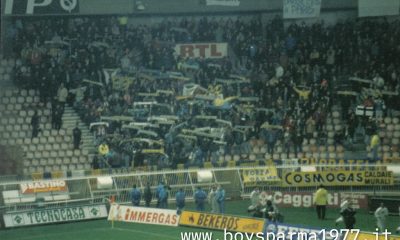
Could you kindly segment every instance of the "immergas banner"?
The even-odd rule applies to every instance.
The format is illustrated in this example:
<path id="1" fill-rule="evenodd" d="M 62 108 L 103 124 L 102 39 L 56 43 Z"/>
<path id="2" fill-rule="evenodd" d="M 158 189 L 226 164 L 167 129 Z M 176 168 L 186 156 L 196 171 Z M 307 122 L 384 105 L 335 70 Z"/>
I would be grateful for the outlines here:
<path id="1" fill-rule="evenodd" d="M 99 205 L 77 206 L 58 208 L 45 209 L 47 208 L 30 210 L 31 211 L 13 212 L 7 213 L 3 215 L 4 221 L 6 227 L 16 227 L 32 225 L 38 225 L 56 223 L 77 221 L 84 220 L 93 219 L 106 218 L 108 214 L 106 207 L 103 203 Z"/>
<path id="2" fill-rule="evenodd" d="M 4 0 L 4 6 L 2 6 L 4 16 L 5 15 L 44 15 L 49 14 L 53 15 L 66 14 L 75 14 L 79 13 L 79 0 Z"/>
<path id="3" fill-rule="evenodd" d="M 321 0 L 284 0 L 283 3 L 283 17 L 286 19 L 308 18 L 314 18 L 319 17 L 320 13 L 321 5 Z"/>
<path id="4" fill-rule="evenodd" d="M 188 57 L 193 58 L 209 58 L 213 59 L 227 57 L 228 55 L 228 44 L 226 43 L 192 43 L 188 44 L 179 44 L 175 45 L 175 52 L 180 56 L 184 58 Z"/>
<path id="5" fill-rule="evenodd" d="M 136 207 L 119 205 L 115 204 L 111 206 L 108 218 L 109 221 L 118 221 L 134 223 L 150 224 L 172 226 L 178 226 L 179 220 L 179 216 L 176 210 L 172 210 L 151 208 Z"/>
<path id="6" fill-rule="evenodd" d="M 281 207 L 298 207 L 305 208 L 313 206 L 313 193 L 309 192 L 285 192 L 278 191 L 274 192 L 270 192 L 266 194 L 272 197 L 274 203 Z M 351 193 L 328 193 L 328 207 L 336 208 L 340 207 L 340 205 L 346 198 L 351 202 L 351 206 L 356 209 L 368 209 L 368 200 L 367 195 L 363 194 Z"/>

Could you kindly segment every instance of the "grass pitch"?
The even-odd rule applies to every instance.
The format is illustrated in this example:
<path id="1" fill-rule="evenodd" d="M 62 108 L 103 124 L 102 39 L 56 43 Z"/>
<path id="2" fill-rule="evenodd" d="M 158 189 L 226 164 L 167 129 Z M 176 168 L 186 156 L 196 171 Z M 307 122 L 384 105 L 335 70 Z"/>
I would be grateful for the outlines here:
<path id="1" fill-rule="evenodd" d="M 213 232 L 213 239 L 223 240 L 223 235 L 221 231 L 212 231 L 204 229 L 181 227 L 176 228 L 156 225 L 139 224 L 116 222 L 112 230 L 111 223 L 104 219 L 100 220 L 48 225 L 36 226 L 0 230 L 0 240 L 126 240 L 180 240 L 181 232 L 191 232 L 208 231 Z M 330 228 L 335 228 L 334 222 L 338 215 L 339 209 L 328 209 L 327 214 L 327 220 L 323 221 L 318 220 L 314 208 L 283 208 L 279 210 L 285 215 L 285 223 L 292 224 L 298 224 L 311 227 Z M 358 210 L 356 217 L 357 221 L 356 228 L 366 231 L 375 231 L 375 219 L 373 215 L 364 210 Z M 247 209 L 250 201 L 234 201 L 226 203 L 227 213 L 237 215 L 248 216 Z M 387 222 L 388 230 L 394 233 L 396 229 L 400 224 L 400 216 L 389 216 Z M 194 209 L 193 204 L 188 204 L 187 209 Z M 171 208 L 175 207 L 171 204 Z"/>

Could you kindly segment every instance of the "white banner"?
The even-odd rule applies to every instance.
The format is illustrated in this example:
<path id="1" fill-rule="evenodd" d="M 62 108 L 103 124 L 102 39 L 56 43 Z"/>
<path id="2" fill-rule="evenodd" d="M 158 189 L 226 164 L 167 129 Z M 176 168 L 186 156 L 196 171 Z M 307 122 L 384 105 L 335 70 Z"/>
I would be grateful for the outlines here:
<path id="1" fill-rule="evenodd" d="M 179 44 L 175 45 L 175 50 L 177 54 L 184 58 L 188 57 L 195 58 L 220 58 L 227 57 L 228 55 L 228 44 L 226 43 L 193 43 L 191 44 Z"/>
<path id="2" fill-rule="evenodd" d="M 240 1 L 238 0 L 206 0 L 206 5 L 208 6 L 212 5 L 227 6 L 238 6 L 240 5 Z"/>
<path id="3" fill-rule="evenodd" d="M 46 208 L 19 212 L 12 212 L 4 214 L 4 222 L 6 227 L 15 227 L 33 225 L 38 225 L 54 223 L 78 221 L 91 219 L 106 218 L 108 214 L 105 204 L 100 205 L 95 205 L 81 206 L 60 208 L 44 209 Z"/>
<path id="4" fill-rule="evenodd" d="M 283 5 L 283 18 L 287 19 L 294 18 L 312 18 L 319 17 L 320 13 L 321 5 L 321 0 L 284 0 Z"/>
<path id="5" fill-rule="evenodd" d="M 118 205 L 116 204 L 111 206 L 108 218 L 109 221 L 118 221 L 135 223 L 150 224 L 161 225 L 174 226 L 178 226 L 179 220 L 179 216 L 176 211 L 177 210 L 173 210 L 150 208 L 137 207 Z"/>
<path id="6" fill-rule="evenodd" d="M 377 16 L 398 15 L 399 13 L 400 4 L 400 0 L 386 0 L 382 1 L 372 0 L 358 0 L 358 16 L 360 17 Z"/>

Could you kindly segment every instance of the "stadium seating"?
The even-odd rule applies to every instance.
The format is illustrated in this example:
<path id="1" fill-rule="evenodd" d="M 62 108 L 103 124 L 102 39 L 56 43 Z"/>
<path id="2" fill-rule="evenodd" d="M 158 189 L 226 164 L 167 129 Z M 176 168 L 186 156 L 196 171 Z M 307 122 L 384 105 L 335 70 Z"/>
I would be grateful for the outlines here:
<path id="1" fill-rule="evenodd" d="M 86 136 L 82 147 L 85 150 L 73 150 L 72 139 L 72 129 L 79 118 L 73 117 L 74 111 L 67 107 L 64 115 L 65 119 L 63 124 L 63 128 L 58 131 L 51 128 L 51 112 L 47 105 L 43 106 L 39 102 L 38 92 L 34 90 L 18 90 L 14 88 L 9 88 L 0 92 L 0 102 L 5 104 L 0 104 L 1 108 L 0 132 L 1 144 L 8 145 L 20 145 L 24 152 L 23 173 L 28 174 L 45 171 L 49 172 L 62 170 L 90 169 L 93 149 L 92 144 L 92 138 Z M 37 110 L 41 120 L 40 123 L 41 131 L 38 138 L 31 139 L 31 131 L 30 120 L 34 113 L 34 110 Z M 81 123 L 80 126 L 84 135 L 90 135 L 89 131 L 84 129 L 86 126 Z"/>

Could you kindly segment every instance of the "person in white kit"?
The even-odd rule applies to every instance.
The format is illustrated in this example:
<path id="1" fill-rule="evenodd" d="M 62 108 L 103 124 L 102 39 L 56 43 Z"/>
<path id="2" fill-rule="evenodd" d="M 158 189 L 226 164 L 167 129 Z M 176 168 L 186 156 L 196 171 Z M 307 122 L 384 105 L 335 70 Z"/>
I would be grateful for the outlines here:
<path id="1" fill-rule="evenodd" d="M 344 211 L 348 206 L 349 204 L 349 199 L 347 198 L 341 203 L 340 208 L 340 212 Z M 336 226 L 340 223 L 344 222 L 343 216 L 341 216 L 335 220 L 335 224 Z"/>
<path id="2" fill-rule="evenodd" d="M 251 206 L 249 207 L 254 208 L 260 203 L 260 192 L 258 188 L 255 188 L 251 193 L 250 195 L 251 205 Z"/>
<path id="3" fill-rule="evenodd" d="M 385 203 L 381 203 L 380 205 L 381 206 L 377 208 L 374 214 L 375 217 L 377 221 L 377 226 L 380 232 L 381 230 L 381 232 L 385 231 L 386 227 L 386 219 L 389 214 L 388 210 L 384 204 Z"/>

